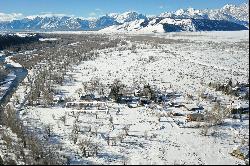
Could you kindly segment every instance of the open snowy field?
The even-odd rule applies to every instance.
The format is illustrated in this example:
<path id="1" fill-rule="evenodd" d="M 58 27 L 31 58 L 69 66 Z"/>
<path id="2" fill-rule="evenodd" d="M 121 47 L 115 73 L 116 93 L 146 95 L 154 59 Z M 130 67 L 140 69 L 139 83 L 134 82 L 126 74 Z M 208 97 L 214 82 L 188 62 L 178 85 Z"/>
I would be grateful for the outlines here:
<path id="1" fill-rule="evenodd" d="M 231 43 L 236 42 L 245 41 L 249 40 L 249 32 L 248 30 L 245 30 L 241 31 L 234 31 L 236 32 L 228 31 L 221 31 L 205 32 L 207 31 L 199 32 L 190 32 L 172 33 L 168 33 L 163 35 L 164 38 L 168 38 L 177 39 L 177 38 L 181 39 L 185 39 L 197 41 L 203 41 L 222 42 L 227 42 Z M 157 35 L 157 33 L 155 36 L 161 37 L 161 35 Z"/>
<path id="2" fill-rule="evenodd" d="M 198 36 L 197 32 L 189 36 L 190 33 L 177 34 L 177 39 L 171 39 L 168 44 L 168 33 L 166 36 L 160 36 L 167 44 L 154 44 L 153 42 L 157 43 L 158 38 L 145 36 L 133 36 L 128 39 L 122 35 L 128 44 L 112 50 L 104 50 L 96 51 L 99 53 L 99 57 L 92 61 L 88 61 L 74 67 L 72 72 L 68 72 L 75 79 L 74 86 L 62 86 L 62 89 L 66 90 L 68 95 L 77 95 L 76 90 L 82 86 L 82 82 L 88 81 L 95 77 L 100 79 L 103 84 L 112 84 L 115 79 L 119 79 L 123 83 L 131 87 L 135 81 L 143 81 L 151 85 L 155 85 L 161 89 L 172 87 L 176 90 L 182 92 L 196 94 L 207 89 L 208 88 L 207 84 L 210 82 L 217 82 L 224 83 L 232 78 L 233 82 L 247 82 L 249 77 L 249 46 L 245 31 L 239 32 L 230 32 L 234 37 L 239 34 L 239 40 L 233 40 L 229 42 L 221 42 L 218 44 L 215 36 L 221 37 L 225 34 L 230 34 L 225 32 L 214 32 L 204 32 L 202 36 Z M 204 41 L 195 41 L 199 38 Z M 228 40 L 228 35 L 224 37 Z M 186 39 L 188 35 L 190 39 Z"/>
<path id="3" fill-rule="evenodd" d="M 172 111 L 181 112 L 185 115 L 189 112 L 182 108 L 171 108 L 161 109 L 162 105 L 154 108 L 142 107 L 130 108 L 126 105 L 108 101 L 108 111 L 93 110 L 83 111 L 58 105 L 48 108 L 36 106 L 27 106 L 19 112 L 20 117 L 24 124 L 37 134 L 42 140 L 46 135 L 46 140 L 49 144 L 58 146 L 57 152 L 64 155 L 69 159 L 70 164 L 243 164 L 246 162 L 230 155 L 233 150 L 242 144 L 242 139 L 249 139 L 249 120 L 247 115 L 243 120 L 227 118 L 223 124 L 210 128 L 212 135 L 206 136 L 201 134 L 203 128 L 192 128 L 192 126 L 203 125 L 199 122 L 186 122 L 186 116 L 173 116 L 167 113 Z M 62 85 L 55 85 L 57 89 L 61 91 L 66 98 L 73 100 L 79 100 L 78 90 L 83 87 L 83 83 L 98 78 L 103 85 L 108 87 L 117 79 L 127 86 L 132 87 L 139 83 L 152 85 L 162 90 L 168 90 L 177 92 L 183 96 L 186 103 L 198 104 L 209 110 L 214 105 L 211 101 L 200 98 L 201 91 L 219 97 L 224 105 L 229 105 L 231 100 L 235 100 L 235 103 L 239 102 L 231 96 L 223 94 L 219 91 L 215 91 L 207 85 L 211 82 L 226 83 L 231 77 L 233 82 L 247 83 L 249 78 L 249 42 L 248 31 L 240 31 L 238 32 L 210 32 L 151 34 L 144 35 L 128 34 L 121 34 L 111 35 L 110 38 L 122 38 L 125 44 L 112 48 L 97 50 L 93 50 L 98 56 L 93 60 L 82 61 L 77 65 L 72 65 L 67 72 Z M 22 102 L 26 89 L 23 85 L 17 90 L 16 94 Z M 76 42 L 67 45 L 73 47 L 80 44 Z M 34 69 L 29 71 L 30 76 L 35 73 Z M 191 99 L 186 96 L 191 95 L 195 97 Z M 86 158 L 86 149 L 90 156 Z M 29 82 L 26 78 L 24 82 Z"/>
<path id="4" fill-rule="evenodd" d="M 248 119 L 243 122 L 228 120 L 225 126 L 217 127 L 215 136 L 201 136 L 201 129 L 184 128 L 185 124 L 183 117 L 180 120 L 183 124 L 178 125 L 176 118 L 166 117 L 162 117 L 159 121 L 155 111 L 143 108 L 131 109 L 120 105 L 121 112 L 117 113 L 117 105 L 112 105 L 109 114 L 97 111 L 97 120 L 96 113 L 86 113 L 76 110 L 57 108 L 31 108 L 23 112 L 23 121 L 27 121 L 27 125 L 38 130 L 44 130 L 43 126 L 51 126 L 52 132 L 51 140 L 62 147 L 61 153 L 70 156 L 71 164 L 151 164 L 240 164 L 245 163 L 229 154 L 240 142 L 235 138 L 241 134 L 247 134 L 249 125 Z M 83 158 L 81 151 L 77 145 L 72 142 L 72 132 L 74 124 L 79 126 L 79 133 L 78 140 L 90 140 L 91 144 L 98 145 L 98 155 L 94 157 Z M 128 135 L 125 134 L 124 127 L 129 126 Z M 66 115 L 66 124 L 59 119 Z M 107 140 L 108 136 L 112 139 L 109 144 Z M 110 116 L 113 120 L 112 126 L 110 122 Z M 75 121 L 78 116 L 78 122 Z"/>
<path id="5" fill-rule="evenodd" d="M 210 31 L 190 32 L 171 32 L 167 33 L 161 32 L 157 33 L 149 32 L 121 32 L 105 31 L 101 31 L 97 33 L 112 34 L 129 34 L 139 36 L 137 35 L 148 36 L 154 36 L 162 38 L 171 39 L 185 39 L 193 41 L 202 41 L 225 42 L 230 42 L 230 43 L 234 42 L 245 41 L 249 39 L 249 30 L 244 30 L 240 31 Z M 79 34 L 81 33 L 79 32 L 78 32 Z M 67 32 L 70 33 L 72 32 Z"/>

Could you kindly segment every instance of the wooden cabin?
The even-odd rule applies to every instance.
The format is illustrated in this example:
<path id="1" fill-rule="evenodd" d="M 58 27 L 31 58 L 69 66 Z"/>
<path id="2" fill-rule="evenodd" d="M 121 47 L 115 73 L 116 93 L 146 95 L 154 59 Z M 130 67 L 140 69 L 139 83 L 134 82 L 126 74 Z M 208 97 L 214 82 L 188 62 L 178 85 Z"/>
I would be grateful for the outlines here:
<path id="1" fill-rule="evenodd" d="M 204 115 L 199 113 L 194 113 L 192 114 L 188 114 L 187 116 L 187 120 L 188 122 L 192 121 L 196 121 L 199 122 L 204 120 Z"/>

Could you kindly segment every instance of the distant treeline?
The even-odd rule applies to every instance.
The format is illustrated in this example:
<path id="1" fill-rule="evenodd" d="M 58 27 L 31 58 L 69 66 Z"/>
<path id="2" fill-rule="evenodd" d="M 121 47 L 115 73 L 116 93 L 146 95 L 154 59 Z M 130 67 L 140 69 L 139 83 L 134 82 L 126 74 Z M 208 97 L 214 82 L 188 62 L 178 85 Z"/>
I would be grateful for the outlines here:
<path id="1" fill-rule="evenodd" d="M 0 50 L 2 50 L 8 48 L 12 46 L 23 44 L 31 43 L 39 40 L 40 37 L 41 39 L 41 36 L 37 34 L 28 36 L 22 37 L 16 35 L 10 34 L 6 34 L 4 35 L 0 35 Z"/>

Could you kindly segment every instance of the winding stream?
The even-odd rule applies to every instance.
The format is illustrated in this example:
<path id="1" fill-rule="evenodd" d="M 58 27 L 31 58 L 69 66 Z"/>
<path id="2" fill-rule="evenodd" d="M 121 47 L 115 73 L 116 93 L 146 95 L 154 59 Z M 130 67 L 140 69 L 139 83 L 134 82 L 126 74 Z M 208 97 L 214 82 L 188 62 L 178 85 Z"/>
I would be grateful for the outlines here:
<path id="1" fill-rule="evenodd" d="M 3 96 L 0 100 L 0 106 L 4 107 L 5 105 L 11 97 L 15 91 L 18 86 L 23 80 L 27 75 L 28 74 L 28 70 L 22 67 L 16 67 L 12 65 L 7 63 L 6 65 L 5 63 L 5 67 L 15 74 L 16 76 L 16 77 L 13 81 L 12 80 L 10 85 L 9 87 Z M 1 56 L 0 57 L 0 62 L 5 62 L 5 58 L 7 58 L 3 55 Z"/>

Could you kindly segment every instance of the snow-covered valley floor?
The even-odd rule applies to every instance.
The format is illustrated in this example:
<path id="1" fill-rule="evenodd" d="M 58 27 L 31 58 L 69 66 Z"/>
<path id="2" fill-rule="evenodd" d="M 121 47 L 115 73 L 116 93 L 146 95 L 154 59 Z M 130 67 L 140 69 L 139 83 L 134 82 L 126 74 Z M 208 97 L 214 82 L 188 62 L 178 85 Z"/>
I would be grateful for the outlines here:
<path id="1" fill-rule="evenodd" d="M 59 146 L 58 152 L 66 156 L 71 164 L 197 164 L 243 164 L 246 162 L 230 155 L 233 150 L 242 144 L 241 137 L 249 139 L 249 121 L 248 114 L 242 122 L 238 119 L 226 118 L 223 124 L 210 128 L 212 135 L 206 136 L 201 134 L 203 128 L 192 128 L 188 126 L 202 124 L 198 122 L 186 122 L 186 116 L 172 116 L 166 112 L 174 111 L 188 113 L 185 109 L 168 107 L 164 110 L 156 108 L 152 109 L 147 107 L 130 108 L 126 105 L 108 101 L 108 111 L 92 110 L 84 111 L 57 105 L 50 108 L 45 108 L 37 106 L 27 106 L 19 112 L 22 122 L 42 138 L 50 131 L 48 142 Z M 213 82 L 226 83 L 231 77 L 233 82 L 247 83 L 249 76 L 249 38 L 245 37 L 246 31 L 229 33 L 209 32 L 198 33 L 194 35 L 181 33 L 175 38 L 175 34 L 147 35 L 118 34 L 109 38 L 122 38 L 127 44 L 114 48 L 96 50 L 98 57 L 94 60 L 83 61 L 78 65 L 73 65 L 71 69 L 67 71 L 65 79 L 62 85 L 56 85 L 56 89 L 60 90 L 66 98 L 73 100 L 79 100 L 78 90 L 83 87 L 83 83 L 98 78 L 103 85 L 109 86 L 117 79 L 127 86 L 133 86 L 138 82 L 153 85 L 162 90 L 176 91 L 184 97 L 185 102 L 201 105 L 206 109 L 210 110 L 214 102 L 200 98 L 201 92 L 206 92 L 218 97 L 224 105 L 229 105 L 233 99 L 236 103 L 241 101 L 208 87 L 208 83 Z M 26 90 L 23 83 L 14 95 L 19 97 L 22 101 Z M 83 145 L 86 151 L 97 153 L 88 157 L 84 156 Z M 189 94 L 194 96 L 193 100 L 188 98 Z M 24 82 L 28 82 L 27 78 Z"/>

